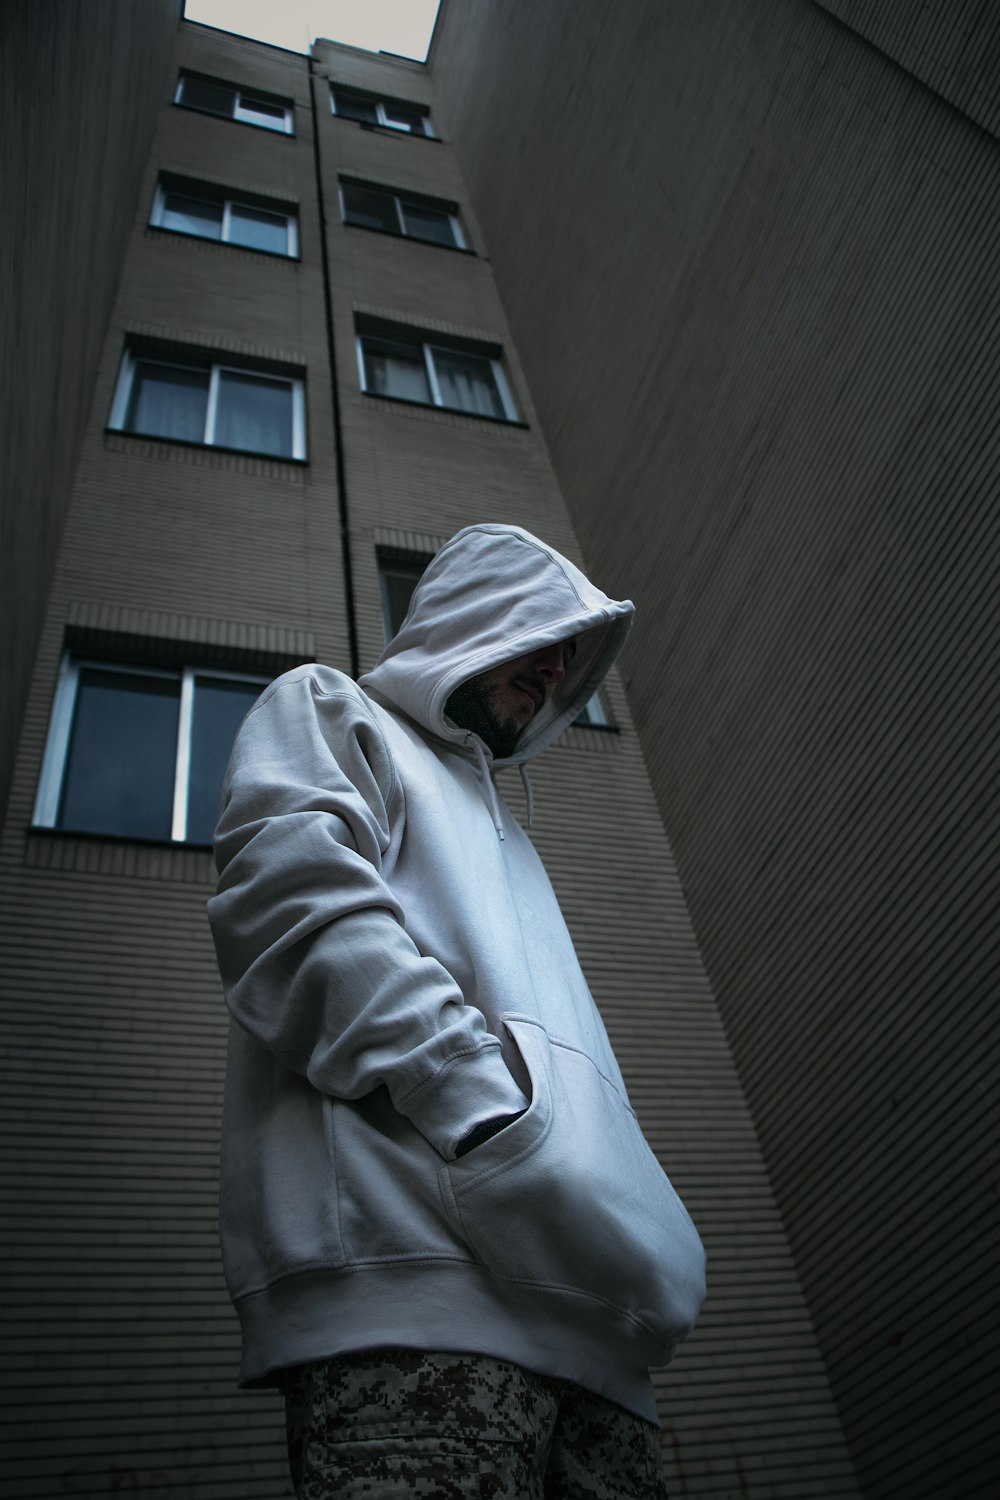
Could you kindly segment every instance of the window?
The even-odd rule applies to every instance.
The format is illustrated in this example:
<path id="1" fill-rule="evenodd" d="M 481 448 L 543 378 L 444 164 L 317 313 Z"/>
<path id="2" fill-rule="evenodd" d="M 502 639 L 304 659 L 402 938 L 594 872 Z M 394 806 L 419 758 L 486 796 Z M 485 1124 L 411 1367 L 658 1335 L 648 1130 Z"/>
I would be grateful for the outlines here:
<path id="1" fill-rule="evenodd" d="M 181 182 L 170 178 L 161 180 L 157 187 L 150 222 L 154 227 L 249 248 L 271 254 L 294 257 L 298 254 L 297 220 L 294 213 L 258 203 L 243 202 L 215 194 L 209 186 L 194 184 L 189 188 Z"/>
<path id="2" fill-rule="evenodd" d="M 380 126 L 432 139 L 437 139 L 427 111 L 423 106 L 378 98 L 339 87 L 331 87 L 331 109 L 336 116 L 370 126 Z"/>
<path id="3" fill-rule="evenodd" d="M 397 634 L 403 623 L 415 588 L 431 560 L 430 556 L 396 553 L 390 550 L 378 548 L 377 555 L 384 633 L 387 642 Z"/>
<path id="4" fill-rule="evenodd" d="M 34 826 L 126 838 L 210 844 L 218 815 L 222 781 L 237 728 L 269 679 L 263 677 L 190 667 L 172 670 L 77 659 L 67 654 L 62 665 L 35 809 Z"/>
<path id="5" fill-rule="evenodd" d="M 467 248 L 454 205 L 438 200 L 409 198 L 356 182 L 342 181 L 339 189 L 344 223 L 459 249 Z"/>
<path id="6" fill-rule="evenodd" d="M 599 693 L 593 695 L 586 703 L 573 722 L 576 726 L 593 727 L 610 727 L 609 720 Z"/>
<path id="7" fill-rule="evenodd" d="M 276 97 L 195 75 L 181 75 L 174 99 L 178 105 L 259 127 L 287 134 L 294 134 L 294 112 L 292 103 Z"/>
<path id="8" fill-rule="evenodd" d="M 381 325 L 377 331 L 366 328 L 358 331 L 357 348 L 362 391 L 402 401 L 429 405 L 495 420 L 515 422 L 518 418 L 495 347 L 446 344 L 422 340 L 419 334 L 397 325 Z"/>
<path id="9" fill-rule="evenodd" d="M 304 460 L 306 455 L 303 381 L 278 375 L 218 365 L 166 361 L 127 350 L 124 355 L 109 426 L 125 432 L 183 442 L 223 447 L 268 456 Z"/>

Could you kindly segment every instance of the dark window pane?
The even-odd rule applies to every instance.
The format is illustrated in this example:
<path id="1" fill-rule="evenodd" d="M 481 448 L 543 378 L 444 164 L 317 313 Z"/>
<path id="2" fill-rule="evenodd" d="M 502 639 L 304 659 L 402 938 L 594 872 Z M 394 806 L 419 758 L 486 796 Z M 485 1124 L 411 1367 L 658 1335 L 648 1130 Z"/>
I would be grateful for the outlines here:
<path id="1" fill-rule="evenodd" d="M 162 227 L 202 237 L 221 239 L 223 212 L 223 205 L 170 192 L 164 195 L 163 209 L 160 222 Z"/>
<path id="2" fill-rule="evenodd" d="M 83 832 L 162 839 L 170 839 L 179 707 L 179 681 L 94 668 L 81 668 L 75 714 L 64 777 L 58 826 Z"/>
<path id="3" fill-rule="evenodd" d="M 443 405 L 471 413 L 503 418 L 505 414 L 489 360 L 482 357 L 434 347 L 433 354 Z"/>
<path id="4" fill-rule="evenodd" d="M 278 105 L 249 96 L 244 93 L 239 96 L 235 111 L 235 117 L 242 121 L 267 128 L 284 131 L 286 118 L 285 106 Z"/>
<path id="5" fill-rule="evenodd" d="M 394 197 L 391 195 L 345 183 L 342 188 L 345 219 L 348 223 L 395 233 L 399 233 L 399 225 Z"/>
<path id="6" fill-rule="evenodd" d="M 333 96 L 336 113 L 343 117 L 367 123 L 377 123 L 377 113 L 374 101 L 335 90 Z"/>
<path id="7" fill-rule="evenodd" d="M 413 592 L 428 564 L 417 562 L 400 562 L 396 563 L 383 563 L 380 567 L 384 622 L 387 640 L 392 638 L 400 629 L 405 618 Z"/>
<path id="8" fill-rule="evenodd" d="M 286 216 L 235 204 L 231 207 L 229 237 L 231 243 L 281 254 L 288 254 L 288 229 Z"/>
<path id="9" fill-rule="evenodd" d="M 424 116 L 419 110 L 403 105 L 385 103 L 384 108 L 386 122 L 394 128 L 420 134 L 424 134 Z"/>
<path id="10" fill-rule="evenodd" d="M 136 366 L 125 424 L 126 429 L 131 432 L 195 442 L 203 442 L 209 383 L 209 372 L 177 368 L 139 361 Z"/>
<path id="11" fill-rule="evenodd" d="M 197 677 L 194 696 L 186 837 L 188 842 L 211 843 L 218 818 L 222 783 L 235 735 L 243 719 L 263 689 L 263 685 Z"/>
<path id="12" fill-rule="evenodd" d="M 225 371 L 220 374 L 218 405 L 213 442 L 218 445 L 278 456 L 291 457 L 293 453 L 293 437 L 292 388 L 290 382 Z"/>
<path id="13" fill-rule="evenodd" d="M 403 202 L 402 209 L 407 234 L 412 237 L 454 247 L 456 240 L 450 217 L 446 212 Z"/>
<path id="14" fill-rule="evenodd" d="M 366 377 L 366 388 L 369 392 L 427 404 L 432 401 L 421 347 L 378 340 L 365 340 L 363 346 Z"/>
<path id="15" fill-rule="evenodd" d="M 188 77 L 183 80 L 181 100 L 184 105 L 217 114 L 231 117 L 234 111 L 235 101 L 235 91 L 221 84 L 201 79 Z"/>

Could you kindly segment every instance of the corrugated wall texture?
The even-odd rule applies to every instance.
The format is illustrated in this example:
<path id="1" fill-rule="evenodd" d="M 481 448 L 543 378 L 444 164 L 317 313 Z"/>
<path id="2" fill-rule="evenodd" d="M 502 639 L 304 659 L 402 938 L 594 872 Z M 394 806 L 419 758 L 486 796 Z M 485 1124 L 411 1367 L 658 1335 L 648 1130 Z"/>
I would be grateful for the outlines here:
<path id="1" fill-rule="evenodd" d="M 992 7 L 760 3 L 509 6 L 446 0 L 430 65 L 584 557 L 617 590 L 633 590 L 640 612 L 622 673 L 701 948 L 755 1120 L 864 1493 L 872 1500 L 985 1500 L 1000 1490 L 993 1380 L 997 1361 L 996 1154 L 997 609 L 998 146 L 996 136 L 1000 18 Z M 732 1390 L 734 1417 L 754 1389 Z"/>
<path id="2" fill-rule="evenodd" d="M 0 254 L 0 398 L 4 435 L 0 460 L 0 716 L 0 816 L 6 803 L 21 721 L 99 357 L 124 257 L 138 189 L 171 65 L 182 0 L 146 0 L 141 8 L 122 0 L 106 0 L 99 6 L 76 0 L 41 5 L 32 0 L 5 0 L 0 16 L 0 135 L 4 156 L 3 250 Z"/>
<path id="3" fill-rule="evenodd" d="M 994 136 L 1000 131 L 1000 97 L 996 83 L 1000 74 L 1000 32 L 994 7 L 979 0 L 948 0 L 944 4 L 910 0 L 814 0 L 831 14 Z"/>

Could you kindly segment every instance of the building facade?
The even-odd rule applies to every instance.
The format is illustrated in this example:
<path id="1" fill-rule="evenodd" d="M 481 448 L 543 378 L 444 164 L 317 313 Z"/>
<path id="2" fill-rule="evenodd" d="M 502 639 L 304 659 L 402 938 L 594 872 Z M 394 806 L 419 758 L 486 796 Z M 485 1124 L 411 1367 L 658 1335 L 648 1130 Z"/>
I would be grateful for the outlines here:
<path id="1" fill-rule="evenodd" d="M 31 681 L 0 856 L 9 1243 L 4 1254 L 13 1297 L 3 1477 L 17 1496 L 180 1495 L 271 1499 L 288 1491 L 278 1397 L 237 1391 L 238 1329 L 223 1286 L 216 1236 L 216 1175 L 226 1024 L 204 910 L 215 880 L 208 842 L 224 759 L 240 716 L 262 684 L 290 665 L 317 659 L 354 674 L 373 664 L 419 570 L 449 534 L 477 520 L 524 524 L 627 596 L 633 590 L 610 536 L 581 546 L 550 457 L 565 437 L 540 414 L 493 275 L 488 192 L 468 193 L 445 70 L 319 41 L 309 58 L 183 22 L 158 95 L 158 114 L 114 306 L 106 330 Z M 671 1491 L 678 1496 L 853 1497 L 859 1492 L 788 1236 L 687 907 L 626 688 L 657 669 L 641 634 L 597 703 L 537 765 L 535 841 L 550 872 L 644 1128 L 700 1228 L 709 1254 L 710 1296 L 698 1329 L 657 1383 Z M 502 791 L 523 816 L 517 777 Z"/>
<path id="2" fill-rule="evenodd" d="M 150 0 L 140 11 L 126 0 L 106 0 L 100 7 L 68 2 L 41 7 L 28 0 L 8 0 L 0 16 L 0 63 L 5 81 L 0 107 L 0 137 L 4 142 L 4 185 L 7 210 L 0 269 L 0 395 L 5 437 L 0 449 L 0 689 L 0 816 L 5 805 L 49 587 L 57 556 L 99 360 L 172 53 L 183 0 Z"/>

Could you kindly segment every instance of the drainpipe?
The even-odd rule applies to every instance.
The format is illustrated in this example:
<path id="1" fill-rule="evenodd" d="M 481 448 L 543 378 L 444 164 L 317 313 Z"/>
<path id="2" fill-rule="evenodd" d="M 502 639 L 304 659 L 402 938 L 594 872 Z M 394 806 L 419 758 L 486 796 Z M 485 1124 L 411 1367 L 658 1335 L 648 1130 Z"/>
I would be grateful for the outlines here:
<path id="1" fill-rule="evenodd" d="M 313 143 L 321 249 L 326 331 L 331 382 L 331 400 L 335 445 L 335 466 L 344 584 L 344 600 L 347 624 L 351 676 L 356 679 L 360 670 L 359 651 L 349 526 L 349 520 L 337 373 L 333 304 L 330 284 L 326 227 L 325 196 L 323 186 L 314 64 L 311 52 L 308 60 L 312 115 Z"/>

